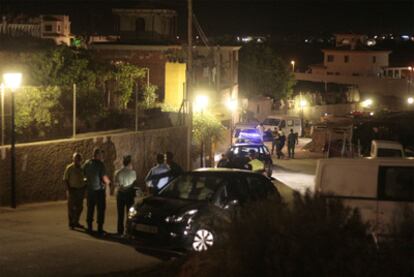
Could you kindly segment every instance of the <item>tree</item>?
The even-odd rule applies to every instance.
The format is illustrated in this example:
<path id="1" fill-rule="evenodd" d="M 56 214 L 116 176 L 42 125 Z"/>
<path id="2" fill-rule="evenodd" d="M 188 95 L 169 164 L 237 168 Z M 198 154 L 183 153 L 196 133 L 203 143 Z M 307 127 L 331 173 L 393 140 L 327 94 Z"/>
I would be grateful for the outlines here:
<path id="1" fill-rule="evenodd" d="M 16 129 L 18 133 L 22 133 L 26 129 L 35 127 L 39 131 L 43 131 L 53 125 L 55 118 L 53 115 L 53 111 L 58 109 L 59 105 L 59 99 L 61 92 L 59 88 L 54 86 L 50 86 L 48 87 L 23 87 L 16 96 L 16 113 Z"/>
<path id="2" fill-rule="evenodd" d="M 115 93 L 119 95 L 120 99 L 120 104 L 125 110 L 129 102 L 133 93 L 134 86 L 136 85 L 137 80 L 145 75 L 145 71 L 143 69 L 128 63 L 120 62 L 114 64 L 114 78 L 116 82 L 117 86 Z"/>
<path id="3" fill-rule="evenodd" d="M 204 146 L 208 152 L 210 157 L 212 156 L 212 145 L 218 142 L 222 137 L 222 132 L 224 128 L 220 121 L 213 115 L 207 112 L 202 113 L 193 113 L 193 136 L 197 149 L 194 153 L 196 155 L 203 150 L 204 153 Z"/>
<path id="4" fill-rule="evenodd" d="M 273 49 L 266 45 L 260 44 L 249 44 L 241 49 L 240 53 L 239 72 L 240 88 L 241 94 L 247 97 L 260 95 L 272 97 L 276 99 L 280 99 L 288 96 L 295 82 L 288 62 L 285 61 L 277 55 Z"/>
<path id="5" fill-rule="evenodd" d="M 156 101 L 158 98 L 156 91 L 158 88 L 157 86 L 153 85 L 148 85 L 150 86 L 146 86 L 143 91 L 143 96 L 142 107 L 145 109 L 150 109 L 156 107 Z"/>

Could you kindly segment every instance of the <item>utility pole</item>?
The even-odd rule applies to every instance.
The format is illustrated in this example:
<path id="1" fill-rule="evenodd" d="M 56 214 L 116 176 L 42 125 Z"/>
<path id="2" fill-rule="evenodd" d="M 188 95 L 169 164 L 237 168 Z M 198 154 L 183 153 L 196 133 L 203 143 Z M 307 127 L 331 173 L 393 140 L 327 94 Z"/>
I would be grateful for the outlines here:
<path id="1" fill-rule="evenodd" d="M 0 84 L 1 102 L 1 145 L 3 146 L 5 143 L 5 116 L 4 105 L 4 101 L 5 87 L 3 83 L 1 84 Z"/>
<path id="2" fill-rule="evenodd" d="M 76 136 L 76 121 L 77 107 L 76 103 L 77 97 L 76 88 L 76 84 L 73 84 L 73 128 L 72 137 L 75 138 Z"/>
<path id="3" fill-rule="evenodd" d="M 192 134 L 192 76 L 192 37 L 193 33 L 192 28 L 192 19 L 193 15 L 192 4 L 192 0 L 186 0 L 188 1 L 187 36 L 188 41 L 187 56 L 187 66 L 186 83 L 187 81 L 186 97 L 188 108 L 188 120 L 187 124 L 188 128 L 187 133 L 187 170 L 191 171 L 192 167 L 191 156 Z"/>

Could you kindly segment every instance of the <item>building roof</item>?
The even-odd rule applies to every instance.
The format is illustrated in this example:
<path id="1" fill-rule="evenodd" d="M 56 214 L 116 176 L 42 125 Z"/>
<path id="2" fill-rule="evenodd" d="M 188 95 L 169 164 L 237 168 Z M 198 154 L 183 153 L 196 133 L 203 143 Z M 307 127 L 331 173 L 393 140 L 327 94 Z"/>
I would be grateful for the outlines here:
<path id="1" fill-rule="evenodd" d="M 328 48 L 322 49 L 322 52 L 336 52 L 351 53 L 349 52 L 358 53 L 387 53 L 389 54 L 393 51 L 389 50 L 385 50 L 383 49 L 366 47 L 358 46 L 357 47 L 353 49 L 349 46 L 348 45 L 346 46 L 336 47 L 332 48 Z"/>

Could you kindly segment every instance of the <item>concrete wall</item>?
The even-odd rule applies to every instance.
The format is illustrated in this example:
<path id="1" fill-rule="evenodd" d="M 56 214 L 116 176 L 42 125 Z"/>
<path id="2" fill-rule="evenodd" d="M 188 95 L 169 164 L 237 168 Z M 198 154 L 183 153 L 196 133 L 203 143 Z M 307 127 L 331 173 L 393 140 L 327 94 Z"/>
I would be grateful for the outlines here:
<path id="1" fill-rule="evenodd" d="M 186 162 L 186 127 L 176 127 L 140 132 L 133 132 L 110 135 L 53 141 L 16 145 L 17 191 L 17 204 L 64 199 L 65 193 L 62 178 L 65 167 L 71 161 L 71 157 L 74 151 L 80 152 L 86 159 L 90 158 L 94 147 L 101 147 L 105 152 L 105 162 L 108 173 L 111 178 L 115 170 L 121 166 L 123 156 L 128 154 L 132 155 L 134 167 L 137 172 L 138 178 L 141 182 L 148 171 L 154 165 L 156 153 L 170 151 L 175 154 L 177 162 L 185 168 Z M 0 206 L 10 205 L 10 147 L 2 147 L 0 153 Z"/>

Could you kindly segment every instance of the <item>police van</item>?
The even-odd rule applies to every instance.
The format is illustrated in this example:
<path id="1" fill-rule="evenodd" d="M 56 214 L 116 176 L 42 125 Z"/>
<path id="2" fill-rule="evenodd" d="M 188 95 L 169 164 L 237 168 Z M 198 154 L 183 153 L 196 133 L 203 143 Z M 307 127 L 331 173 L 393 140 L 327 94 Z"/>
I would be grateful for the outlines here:
<path id="1" fill-rule="evenodd" d="M 272 132 L 276 126 L 279 130 L 281 130 L 287 135 L 290 131 L 290 129 L 293 129 L 293 132 L 298 134 L 301 135 L 302 133 L 302 125 L 300 117 L 291 116 L 283 115 L 271 115 L 266 118 L 263 122 L 265 129 L 266 130 L 270 129 Z"/>

